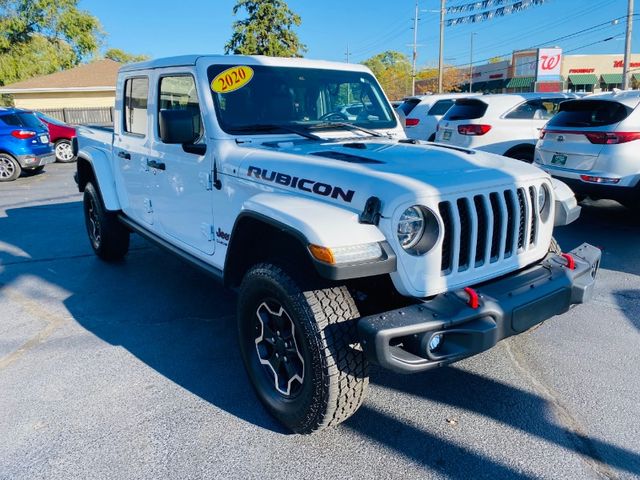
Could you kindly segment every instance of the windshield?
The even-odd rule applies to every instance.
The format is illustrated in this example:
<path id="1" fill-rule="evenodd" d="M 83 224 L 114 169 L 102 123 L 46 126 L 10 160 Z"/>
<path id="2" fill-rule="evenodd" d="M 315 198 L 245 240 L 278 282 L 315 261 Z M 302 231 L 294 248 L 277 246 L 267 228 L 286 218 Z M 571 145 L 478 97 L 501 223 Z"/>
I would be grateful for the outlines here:
<path id="1" fill-rule="evenodd" d="M 0 118 L 6 125 L 18 127 L 24 127 L 34 129 L 46 129 L 46 126 L 40 122 L 36 116 L 32 113 L 24 112 L 16 112 L 0 116 Z"/>
<path id="2" fill-rule="evenodd" d="M 575 100 L 563 102 L 560 106 L 560 110 L 551 120 L 548 124 L 549 127 L 594 127 L 610 125 L 621 122 L 634 110 L 622 104 L 614 101 L 586 99 L 588 100 Z"/>
<path id="3" fill-rule="evenodd" d="M 303 68 L 262 66 L 244 66 L 214 65 L 207 69 L 219 123 L 223 130 L 231 134 L 276 133 L 279 126 L 307 130 L 335 125 L 340 128 L 348 128 L 349 124 L 366 129 L 387 129 L 396 127 L 395 116 L 378 84 L 370 74 L 361 72 Z"/>

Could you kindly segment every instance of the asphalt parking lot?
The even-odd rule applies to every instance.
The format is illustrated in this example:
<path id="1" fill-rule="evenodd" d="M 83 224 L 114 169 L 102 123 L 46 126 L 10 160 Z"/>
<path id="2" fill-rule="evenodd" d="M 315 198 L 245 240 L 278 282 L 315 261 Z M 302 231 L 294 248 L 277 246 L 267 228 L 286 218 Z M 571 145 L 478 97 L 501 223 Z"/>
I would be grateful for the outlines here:
<path id="1" fill-rule="evenodd" d="M 0 479 L 172 478 L 640 478 L 640 217 L 612 202 L 586 203 L 580 221 L 555 233 L 566 250 L 587 241 L 605 250 L 595 300 L 474 358 L 437 371 L 411 376 L 399 376 L 374 368 L 368 399 L 358 413 L 340 427 L 307 437 L 288 434 L 270 418 L 250 390 L 236 346 L 234 317 L 235 297 L 207 277 L 137 237 L 125 262 L 109 266 L 93 256 L 84 230 L 81 203 L 72 178 L 74 165 L 50 165 L 43 174 L 0 185 Z"/>

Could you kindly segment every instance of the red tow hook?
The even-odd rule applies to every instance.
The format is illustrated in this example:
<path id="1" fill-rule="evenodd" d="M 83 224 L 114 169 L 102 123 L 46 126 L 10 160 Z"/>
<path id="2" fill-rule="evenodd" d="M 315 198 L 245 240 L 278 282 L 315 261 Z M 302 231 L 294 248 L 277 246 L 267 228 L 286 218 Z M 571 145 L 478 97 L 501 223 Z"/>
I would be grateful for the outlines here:
<path id="1" fill-rule="evenodd" d="M 479 305 L 479 297 L 476 291 L 473 289 L 469 287 L 464 288 L 465 294 L 466 292 L 469 297 L 469 298 L 467 302 L 468 306 L 472 308 L 473 309 L 478 309 Z"/>
<path id="2" fill-rule="evenodd" d="M 566 267 L 571 270 L 575 270 L 575 261 L 572 255 L 566 253 L 562 253 L 561 255 L 567 262 Z"/>

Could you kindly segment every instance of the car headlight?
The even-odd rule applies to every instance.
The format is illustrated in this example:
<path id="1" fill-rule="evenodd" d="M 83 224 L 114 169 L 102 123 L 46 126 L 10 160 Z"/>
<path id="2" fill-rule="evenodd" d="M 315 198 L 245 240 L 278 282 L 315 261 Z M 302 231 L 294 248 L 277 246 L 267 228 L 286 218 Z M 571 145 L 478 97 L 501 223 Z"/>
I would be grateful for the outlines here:
<path id="1" fill-rule="evenodd" d="M 411 206 L 404 211 L 399 220 L 397 230 L 398 239 L 402 247 L 406 250 L 410 249 L 416 245 L 424 232 L 425 224 L 425 219 L 422 210 L 417 206 Z"/>
<path id="2" fill-rule="evenodd" d="M 542 186 L 538 189 L 538 210 L 540 214 L 544 211 L 545 208 L 548 200 L 548 193 L 546 187 Z"/>

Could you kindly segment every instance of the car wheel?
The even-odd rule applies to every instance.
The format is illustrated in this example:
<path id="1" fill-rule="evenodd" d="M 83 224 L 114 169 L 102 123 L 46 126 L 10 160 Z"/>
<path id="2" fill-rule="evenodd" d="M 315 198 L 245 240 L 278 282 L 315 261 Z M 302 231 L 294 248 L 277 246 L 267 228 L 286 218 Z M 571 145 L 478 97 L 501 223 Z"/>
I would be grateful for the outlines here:
<path id="1" fill-rule="evenodd" d="M 115 214 L 106 210 L 99 193 L 90 181 L 85 187 L 83 201 L 86 228 L 92 248 L 98 257 L 106 261 L 114 261 L 122 259 L 129 250 L 130 233 L 123 224 L 119 222 Z"/>
<path id="2" fill-rule="evenodd" d="M 532 164 L 534 160 L 534 154 L 532 151 L 520 150 L 508 155 L 507 156 L 511 158 Z"/>
<path id="3" fill-rule="evenodd" d="M 72 148 L 71 141 L 66 139 L 60 139 L 55 144 L 55 151 L 56 161 L 63 163 L 70 163 L 76 161 L 76 157 L 74 156 Z"/>
<path id="4" fill-rule="evenodd" d="M 362 350 L 356 344 L 356 325 L 353 320 L 360 316 L 353 299 L 345 286 L 316 289 L 306 289 L 281 267 L 270 264 L 259 264 L 249 270 L 242 281 L 238 301 L 238 331 L 241 354 L 250 380 L 258 397 L 272 415 L 289 429 L 297 433 L 307 434 L 340 423 L 350 417 L 359 407 L 365 397 L 368 384 L 368 363 Z"/>
<path id="5" fill-rule="evenodd" d="M 16 179 L 20 176 L 22 170 L 20 165 L 12 156 L 7 154 L 1 153 L 0 156 L 0 182 L 5 182 L 12 181 Z"/>

